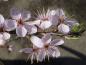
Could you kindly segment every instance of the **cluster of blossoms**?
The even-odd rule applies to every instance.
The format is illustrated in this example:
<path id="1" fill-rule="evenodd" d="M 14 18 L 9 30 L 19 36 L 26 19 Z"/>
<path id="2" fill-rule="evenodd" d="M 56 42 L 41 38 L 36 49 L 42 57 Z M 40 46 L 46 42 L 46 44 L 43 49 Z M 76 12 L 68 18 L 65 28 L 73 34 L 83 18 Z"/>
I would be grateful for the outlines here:
<path id="1" fill-rule="evenodd" d="M 64 12 L 63 9 L 52 10 L 48 9 L 47 11 L 39 12 L 38 13 L 37 17 L 34 21 L 30 21 L 31 15 L 30 11 L 18 10 L 17 8 L 13 8 L 10 10 L 10 14 L 12 19 L 4 19 L 4 18 L 0 13 L 0 46 L 3 46 L 7 43 L 5 42 L 9 40 L 11 36 L 8 32 L 11 31 L 16 30 L 16 33 L 18 37 L 25 37 L 27 35 L 31 35 L 30 40 L 32 43 L 33 48 L 32 46 L 32 48 L 28 48 L 20 49 L 19 52 L 24 53 L 25 53 L 29 54 L 28 58 L 30 58 L 33 63 L 33 60 L 42 61 L 44 60 L 46 56 L 49 57 L 56 57 L 56 58 L 60 56 L 60 53 L 57 47 L 58 45 L 62 45 L 64 42 L 64 40 L 60 39 L 58 39 L 52 40 L 52 37 L 50 33 L 45 34 L 41 39 L 33 34 L 38 32 L 38 29 L 45 30 L 51 27 L 52 26 L 57 26 L 58 32 L 63 34 L 65 35 L 70 33 L 71 29 L 75 24 L 79 25 L 79 24 L 76 20 L 72 19 L 69 19 L 66 17 Z"/>
<path id="2" fill-rule="evenodd" d="M 45 60 L 46 55 L 48 58 L 51 57 L 55 57 L 56 58 L 60 56 L 60 53 L 57 47 L 55 46 L 61 45 L 65 42 L 61 39 L 58 39 L 52 40 L 52 38 L 50 34 L 48 33 L 46 34 L 41 38 L 40 38 L 36 36 L 31 36 L 31 38 L 30 39 L 33 44 L 33 48 L 25 48 L 20 50 L 19 52 L 28 53 L 29 54 L 28 59 L 31 59 L 32 64 L 33 62 L 33 60 L 41 61 Z"/>

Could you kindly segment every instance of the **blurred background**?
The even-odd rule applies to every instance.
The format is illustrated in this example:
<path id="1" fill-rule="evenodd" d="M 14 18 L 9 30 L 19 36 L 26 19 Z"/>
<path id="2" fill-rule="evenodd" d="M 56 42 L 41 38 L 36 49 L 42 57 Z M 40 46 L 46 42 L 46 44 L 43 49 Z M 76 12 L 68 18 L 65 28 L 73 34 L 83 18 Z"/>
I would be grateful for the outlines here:
<path id="1" fill-rule="evenodd" d="M 0 0 L 0 14 L 1 14 L 6 18 L 10 18 L 10 10 L 12 7 L 16 7 L 21 9 L 30 10 L 33 14 L 34 16 L 34 13 L 38 10 L 42 10 L 44 7 L 45 9 L 52 8 L 50 9 L 62 8 L 66 11 L 70 18 L 72 16 L 74 18 L 78 20 L 78 21 L 83 23 L 86 24 L 86 0 L 7 0 L 9 1 L 5 0 Z M 77 65 L 75 64 L 82 65 L 86 65 L 86 32 L 84 32 L 80 38 L 81 39 L 73 40 L 65 40 L 65 44 L 59 47 L 59 48 L 61 52 L 61 56 L 59 58 L 55 59 L 56 58 L 51 58 L 50 61 L 46 61 L 48 60 L 38 63 L 35 62 L 33 65 L 35 64 L 38 65 L 42 64 L 49 65 Z M 30 61 L 26 62 L 25 60 L 27 57 L 27 56 L 16 52 L 8 53 L 8 51 L 6 49 L 0 48 L 0 65 L 18 65 L 16 64 L 21 65 L 30 65 Z M 25 43 L 27 39 L 21 41 L 20 39 L 15 41 L 10 42 L 10 44 L 15 44 L 17 49 L 22 48 L 22 43 Z M 58 38 L 57 36 L 53 36 L 54 38 Z"/>

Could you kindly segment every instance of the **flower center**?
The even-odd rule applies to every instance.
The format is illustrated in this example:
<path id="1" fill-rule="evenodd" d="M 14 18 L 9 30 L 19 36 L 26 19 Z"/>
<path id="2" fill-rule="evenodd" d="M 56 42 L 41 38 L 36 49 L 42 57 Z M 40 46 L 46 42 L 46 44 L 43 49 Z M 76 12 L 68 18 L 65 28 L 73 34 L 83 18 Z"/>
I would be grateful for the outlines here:
<path id="1" fill-rule="evenodd" d="M 18 27 L 20 25 L 24 25 L 24 21 L 21 19 L 20 18 L 17 22 Z"/>
<path id="2" fill-rule="evenodd" d="M 48 20 L 48 17 L 43 17 L 42 20 L 44 21 Z"/>
<path id="3" fill-rule="evenodd" d="M 50 45 L 45 45 L 46 50 L 49 46 Z"/>
<path id="4" fill-rule="evenodd" d="M 4 32 L 5 31 L 4 27 L 0 27 L 0 32 Z"/>

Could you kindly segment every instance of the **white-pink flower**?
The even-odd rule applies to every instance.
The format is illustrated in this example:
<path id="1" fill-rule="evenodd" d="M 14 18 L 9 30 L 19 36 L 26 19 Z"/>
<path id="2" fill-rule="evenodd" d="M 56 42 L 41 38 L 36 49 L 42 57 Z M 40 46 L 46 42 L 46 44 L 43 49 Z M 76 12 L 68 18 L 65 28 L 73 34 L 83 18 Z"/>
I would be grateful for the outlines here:
<path id="1" fill-rule="evenodd" d="M 7 31 L 11 31 L 15 29 L 16 29 L 16 32 L 17 36 L 21 37 L 25 37 L 27 33 L 30 34 L 36 33 L 37 31 L 37 30 L 36 26 L 33 25 L 28 22 L 27 22 L 31 17 L 31 15 L 29 11 L 23 11 L 25 10 L 21 11 L 23 10 L 18 10 L 17 8 L 13 8 L 10 10 L 10 14 L 12 18 L 13 19 L 10 19 L 6 20 L 6 25 L 5 23 L 6 29 Z"/>
<path id="2" fill-rule="evenodd" d="M 54 16 L 53 16 L 54 18 L 52 20 L 55 20 L 54 18 L 58 18 L 56 19 L 57 21 L 52 21 L 52 23 L 53 25 L 58 25 L 58 32 L 62 33 L 62 34 L 68 34 L 73 26 L 73 25 L 75 25 L 75 24 L 80 24 L 75 20 L 74 19 L 68 19 L 68 17 L 65 15 L 65 13 L 63 9 L 52 10 L 52 12 Z M 54 17 L 55 16 L 55 17 Z M 58 23 L 57 23 L 58 22 Z M 57 24 L 56 23 L 57 23 Z"/>
<path id="3" fill-rule="evenodd" d="M 50 14 L 50 18 L 49 18 L 52 23 L 52 25 L 56 26 L 57 25 L 58 25 L 60 21 L 59 20 L 60 18 L 64 16 L 64 20 L 66 17 L 64 11 L 61 9 L 57 9 L 55 10 L 51 10 L 49 14 Z"/>
<path id="4" fill-rule="evenodd" d="M 52 18 L 50 18 L 52 21 L 52 25 L 58 25 L 58 23 L 62 23 L 63 22 L 68 25 L 71 26 L 72 26 L 77 23 L 79 23 L 74 19 L 69 19 L 66 15 L 64 10 L 60 8 L 59 8 L 55 10 L 51 10 L 51 12 Z"/>
<path id="5" fill-rule="evenodd" d="M 41 53 L 38 53 L 39 60 L 43 60 L 45 57 L 46 56 L 55 57 L 59 57 L 60 55 L 60 53 L 57 47 L 55 46 L 61 45 L 65 42 L 61 39 L 58 39 L 52 40 L 52 38 L 50 34 L 45 34 L 40 40 L 40 38 L 36 36 L 32 36 L 31 39 L 31 41 L 33 44 L 34 45 L 39 48 L 40 48 L 39 52 Z"/>
<path id="6" fill-rule="evenodd" d="M 37 20 L 34 21 L 36 25 L 40 28 L 44 30 L 45 29 L 47 29 L 51 27 L 52 25 L 52 21 L 53 15 L 51 14 L 51 10 L 48 9 L 47 11 L 43 10 L 42 12 L 39 11 L 38 13 Z"/>
<path id="7" fill-rule="evenodd" d="M 57 47 L 55 46 L 61 45 L 65 42 L 61 39 L 56 39 L 51 41 L 51 37 L 50 34 L 47 34 L 43 36 L 42 39 L 36 36 L 31 36 L 31 39 L 30 39 L 33 44 L 33 47 L 31 48 L 25 48 L 20 50 L 19 52 L 23 52 L 29 55 L 28 59 L 32 59 L 31 60 L 32 63 L 34 59 L 35 60 L 42 62 L 41 61 L 45 60 L 46 55 L 47 56 L 52 57 L 56 57 L 56 58 L 60 56 L 60 53 Z"/>
<path id="8" fill-rule="evenodd" d="M 11 35 L 10 34 L 6 32 L 5 23 L 6 23 L 4 18 L 3 15 L 0 14 L 0 46 L 4 46 L 7 40 L 9 40 Z"/>

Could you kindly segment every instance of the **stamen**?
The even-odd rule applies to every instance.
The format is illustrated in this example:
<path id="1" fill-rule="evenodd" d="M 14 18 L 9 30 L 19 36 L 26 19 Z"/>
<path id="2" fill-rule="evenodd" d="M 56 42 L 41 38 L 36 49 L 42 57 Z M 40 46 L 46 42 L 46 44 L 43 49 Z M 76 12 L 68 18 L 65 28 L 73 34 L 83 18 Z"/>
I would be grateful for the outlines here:
<path id="1" fill-rule="evenodd" d="M 48 17 L 45 17 L 41 19 L 44 21 L 48 20 Z"/>

